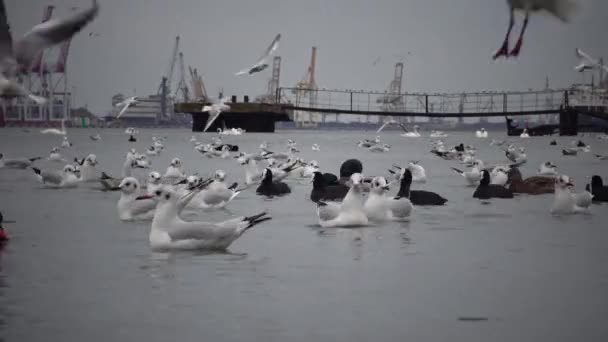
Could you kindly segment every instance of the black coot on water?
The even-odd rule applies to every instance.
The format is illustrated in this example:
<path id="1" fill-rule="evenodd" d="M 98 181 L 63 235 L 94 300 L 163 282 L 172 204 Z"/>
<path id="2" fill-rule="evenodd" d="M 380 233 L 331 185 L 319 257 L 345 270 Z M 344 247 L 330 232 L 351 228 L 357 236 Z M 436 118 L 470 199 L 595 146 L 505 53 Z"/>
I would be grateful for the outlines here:
<path id="1" fill-rule="evenodd" d="M 486 169 L 483 172 L 482 178 L 479 185 L 475 191 L 473 195 L 474 198 L 482 199 L 499 198 L 514 198 L 513 192 L 506 188 L 502 186 L 494 184 L 490 184 L 490 174 Z"/>
<path id="2" fill-rule="evenodd" d="M 276 196 L 280 196 L 291 193 L 291 190 L 288 185 L 282 182 L 273 182 L 273 178 L 272 171 L 267 167 L 262 174 L 262 180 L 259 186 L 256 191 L 256 194 L 271 197 Z"/>
<path id="3" fill-rule="evenodd" d="M 412 179 L 412 175 L 410 169 L 404 169 L 403 174 L 401 178 L 401 182 L 399 191 L 396 197 L 403 198 L 409 198 L 413 205 L 425 206 L 438 205 L 444 205 L 448 200 L 439 195 L 433 192 L 420 190 L 410 190 Z"/>
<path id="4" fill-rule="evenodd" d="M 313 175 L 313 188 L 310 197 L 313 202 L 326 201 L 339 201 L 343 199 L 349 191 L 349 187 L 343 184 L 328 182 L 328 179 L 323 174 L 319 172 L 315 172 Z"/>

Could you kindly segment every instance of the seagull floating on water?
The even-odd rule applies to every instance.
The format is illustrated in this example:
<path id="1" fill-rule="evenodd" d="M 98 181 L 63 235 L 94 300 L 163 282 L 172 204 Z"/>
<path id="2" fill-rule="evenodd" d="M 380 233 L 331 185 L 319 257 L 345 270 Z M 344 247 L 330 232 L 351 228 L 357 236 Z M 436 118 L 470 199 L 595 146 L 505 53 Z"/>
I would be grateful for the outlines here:
<path id="1" fill-rule="evenodd" d="M 25 158 L 17 158 L 9 159 L 5 158 L 4 154 L 0 152 L 0 168 L 19 169 L 25 169 L 29 167 L 36 161 L 42 159 L 41 157 Z"/>
<path id="2" fill-rule="evenodd" d="M 358 173 L 354 173 L 350 178 L 350 187 L 348 192 L 341 203 L 327 202 L 317 201 L 317 215 L 319 219 L 319 223 L 323 228 L 336 227 L 359 227 L 368 225 L 369 221 L 364 211 L 362 198 L 363 188 L 363 179 L 362 175 Z"/>
<path id="3" fill-rule="evenodd" d="M 155 198 L 158 202 L 152 222 L 149 237 L 149 241 L 152 248 L 158 250 L 191 250 L 206 249 L 223 250 L 227 248 L 247 230 L 258 224 L 271 219 L 265 212 L 251 216 L 238 218 L 216 223 L 197 221 L 185 221 L 179 216 L 186 203 L 196 195 L 198 190 L 182 196 L 170 189 L 166 188 L 155 192 Z"/>
<path id="4" fill-rule="evenodd" d="M 34 167 L 32 168 L 39 182 L 46 186 L 57 188 L 72 188 L 77 187 L 80 180 L 75 173 L 75 169 L 73 165 L 67 164 L 69 165 L 65 165 L 62 171 L 47 171 L 39 169 Z"/>
<path id="5" fill-rule="evenodd" d="M 156 207 L 156 200 L 149 196 L 145 196 L 143 192 L 141 191 L 139 183 L 134 177 L 125 177 L 118 186 L 121 192 L 121 196 L 117 204 L 119 218 L 124 221 L 139 220 L 150 220 L 154 215 L 154 211 Z"/>
<path id="6" fill-rule="evenodd" d="M 65 126 L 65 119 L 64 119 L 62 120 L 61 121 L 61 129 L 51 128 L 44 129 L 40 131 L 41 134 L 45 134 L 56 135 L 65 136 L 67 133 Z"/>
<path id="7" fill-rule="evenodd" d="M 389 220 L 393 221 L 406 219 L 410 216 L 413 207 L 411 201 L 405 197 L 398 197 L 388 198 L 385 193 L 390 189 L 384 177 L 375 177 L 372 181 L 369 195 L 364 205 L 364 210 L 369 220 L 379 222 Z"/>

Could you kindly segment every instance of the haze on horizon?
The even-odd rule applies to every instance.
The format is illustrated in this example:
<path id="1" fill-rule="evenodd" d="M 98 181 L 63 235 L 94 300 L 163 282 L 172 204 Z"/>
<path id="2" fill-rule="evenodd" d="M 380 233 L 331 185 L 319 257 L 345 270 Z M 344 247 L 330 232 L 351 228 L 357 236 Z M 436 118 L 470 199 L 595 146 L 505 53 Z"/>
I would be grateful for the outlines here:
<path id="1" fill-rule="evenodd" d="M 111 110 L 111 96 L 118 93 L 143 96 L 156 93 L 162 75 L 167 72 L 175 35 L 180 35 L 186 66 L 198 67 L 210 96 L 216 96 L 221 88 L 225 95 L 258 95 L 264 93 L 271 73 L 270 68 L 255 76 L 235 77 L 235 72 L 252 64 L 277 33 L 282 33 L 281 44 L 276 54 L 282 57 L 281 86 L 293 86 L 306 75 L 312 45 L 318 47 L 316 80 L 320 88 L 360 89 L 384 91 L 392 80 L 394 63 L 405 56 L 403 90 L 410 92 L 452 92 L 486 90 L 520 90 L 544 88 L 547 75 L 554 89 L 583 81 L 583 76 L 572 69 L 577 62 L 574 51 L 578 47 L 598 58 L 608 54 L 603 35 L 608 29 L 608 2 L 601 0 L 579 0 L 580 8 L 567 25 L 547 15 L 532 16 L 520 58 L 493 61 L 491 56 L 503 40 L 508 20 L 506 0 L 420 0 L 310 0 L 304 1 L 284 0 L 226 1 L 218 2 L 203 0 L 100 0 L 100 16 L 73 40 L 68 63 L 69 80 L 76 90 L 75 106 L 87 105 L 95 114 L 102 115 Z M 90 6 L 90 0 L 5 0 L 13 36 L 18 37 L 40 22 L 44 8 L 51 3 L 56 6 L 54 17 L 63 16 L 74 6 Z M 513 34 L 513 44 L 519 33 L 522 17 L 518 15 Z M 89 36 L 90 32 L 100 33 L 98 37 Z M 176 67 L 174 83 L 179 75 Z"/>

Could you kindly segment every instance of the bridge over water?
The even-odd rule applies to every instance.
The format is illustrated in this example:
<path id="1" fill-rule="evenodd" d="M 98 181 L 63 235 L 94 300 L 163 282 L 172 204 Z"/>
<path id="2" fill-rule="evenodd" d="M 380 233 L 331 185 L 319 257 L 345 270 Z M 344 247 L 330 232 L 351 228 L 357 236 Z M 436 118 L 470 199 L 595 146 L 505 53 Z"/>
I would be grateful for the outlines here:
<path id="1" fill-rule="evenodd" d="M 392 94 L 385 92 L 372 92 L 368 91 L 290 88 L 282 87 L 277 89 L 274 99 L 267 103 L 249 103 L 247 96 L 241 103 L 233 95 L 231 106 L 235 109 L 226 113 L 226 120 L 231 120 L 229 127 L 245 127 L 250 123 L 256 127 L 264 121 L 264 131 L 269 131 L 276 121 L 292 120 L 299 115 L 308 115 L 312 113 L 369 115 L 400 117 L 458 118 L 477 117 L 508 117 L 559 114 L 560 120 L 559 130 L 561 135 L 575 135 L 578 131 L 578 115 L 586 115 L 608 120 L 608 92 L 604 89 L 573 88 L 569 89 L 552 89 L 536 91 L 511 92 L 433 93 L 414 93 Z M 183 103 L 176 105 L 176 112 L 192 113 L 193 117 L 193 131 L 206 123 L 207 113 L 200 113 L 201 103 Z M 255 113 L 255 121 L 251 118 Z"/>
<path id="2" fill-rule="evenodd" d="M 514 92 L 485 92 L 463 93 L 412 93 L 396 94 L 351 90 L 320 90 L 289 88 L 279 88 L 274 102 L 294 111 L 294 115 L 301 113 L 324 113 L 370 115 L 401 117 L 450 117 L 455 118 L 478 117 L 504 117 L 560 114 L 560 134 L 576 134 L 579 113 L 608 120 L 608 94 L 606 90 L 576 89 L 552 89 L 536 91 Z"/>

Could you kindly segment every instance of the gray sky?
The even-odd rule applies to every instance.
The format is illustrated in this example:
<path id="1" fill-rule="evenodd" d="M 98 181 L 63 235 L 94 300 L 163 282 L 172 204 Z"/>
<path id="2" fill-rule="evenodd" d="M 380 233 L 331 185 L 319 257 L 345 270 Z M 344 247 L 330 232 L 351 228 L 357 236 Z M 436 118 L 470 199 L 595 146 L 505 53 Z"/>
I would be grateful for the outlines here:
<path id="1" fill-rule="evenodd" d="M 568 25 L 546 15 L 532 17 L 520 59 L 492 61 L 491 56 L 503 40 L 508 19 L 506 0 L 221 0 L 98 0 L 101 8 L 99 17 L 74 40 L 68 63 L 70 82 L 77 87 L 76 105 L 88 104 L 89 108 L 100 114 L 111 109 L 111 96 L 119 92 L 131 95 L 135 88 L 139 96 L 156 93 L 161 75 L 167 72 L 174 36 L 181 35 L 186 64 L 198 68 L 202 75 L 208 91 L 214 97 L 222 86 L 227 94 L 255 96 L 265 92 L 270 69 L 251 77 L 235 77 L 234 73 L 255 61 L 277 33 L 283 34 L 278 53 L 282 58 L 281 86 L 291 86 L 304 77 L 309 60 L 311 46 L 318 46 L 317 79 L 318 87 L 385 90 L 391 81 L 396 56 L 411 53 L 405 61 L 404 90 L 410 92 L 422 91 L 443 92 L 474 90 L 521 90 L 544 87 L 545 77 L 550 77 L 552 87 L 562 87 L 582 80 L 582 76 L 571 69 L 577 61 L 573 50 L 578 46 L 595 57 L 608 56 L 608 46 L 603 35 L 608 32 L 608 0 L 579 0 L 580 9 Z M 5 0 L 13 35 L 20 36 L 40 21 L 47 2 L 42 0 Z M 54 0 L 55 16 L 64 16 L 72 6 L 90 6 L 90 0 Z M 511 36 L 513 45 L 519 33 L 518 25 Z M 100 37 L 88 37 L 90 31 L 100 32 Z M 382 56 L 381 63 L 371 66 L 377 56 Z"/>

